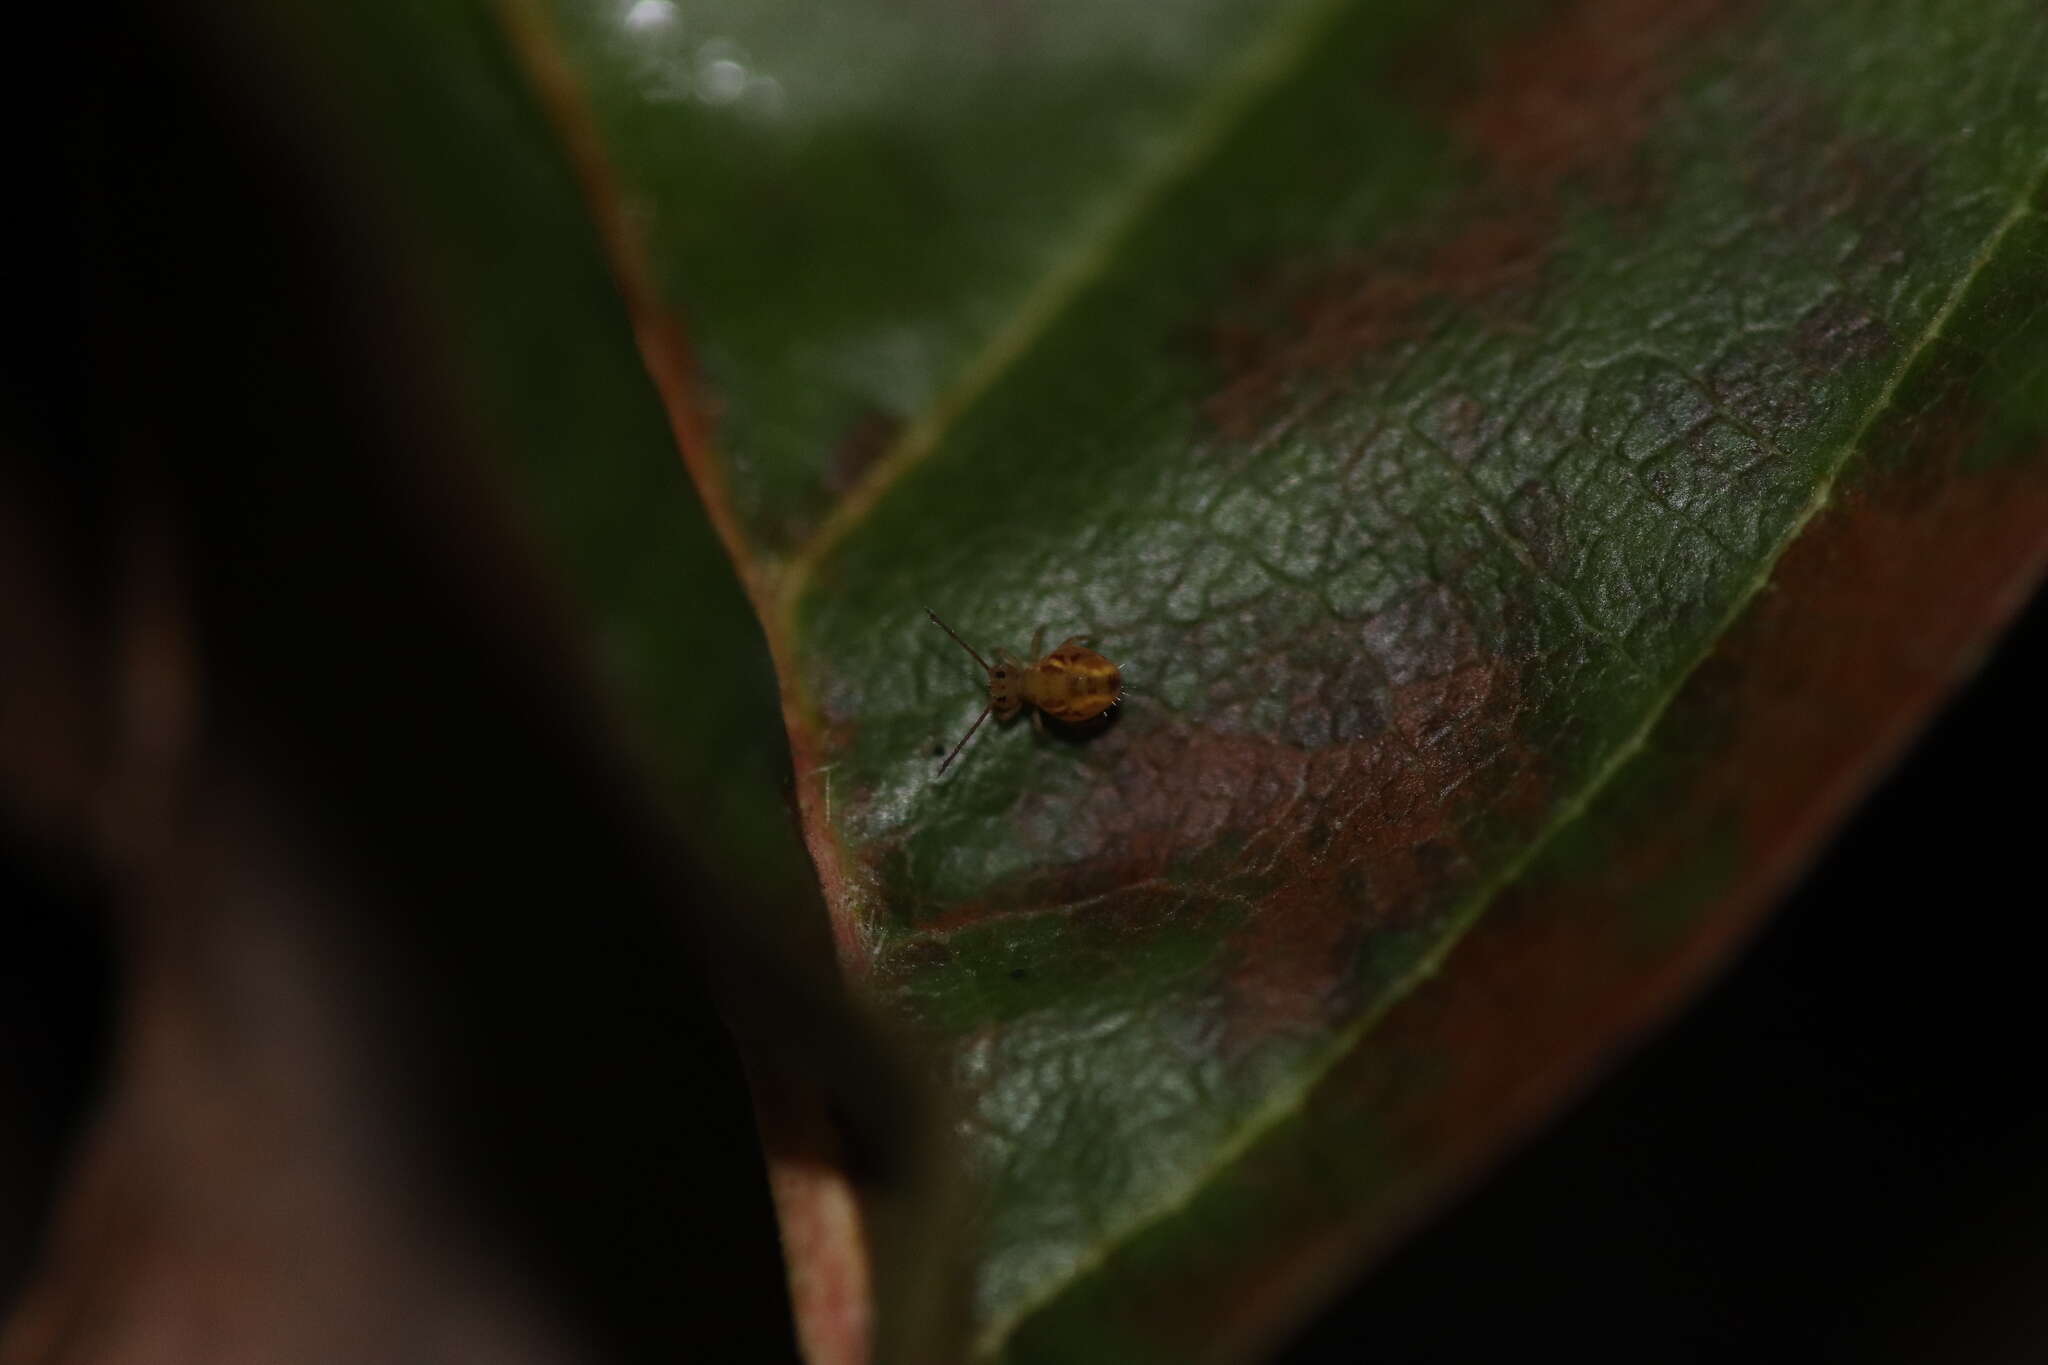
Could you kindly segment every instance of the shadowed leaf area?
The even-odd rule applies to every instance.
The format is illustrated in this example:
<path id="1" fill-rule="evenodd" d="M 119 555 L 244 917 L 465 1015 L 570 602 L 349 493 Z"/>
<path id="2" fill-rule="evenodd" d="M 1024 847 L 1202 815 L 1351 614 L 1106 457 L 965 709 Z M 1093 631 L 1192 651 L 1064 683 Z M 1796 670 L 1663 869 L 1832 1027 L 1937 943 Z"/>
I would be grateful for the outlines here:
<path id="1" fill-rule="evenodd" d="M 684 320 L 700 360 L 648 353 L 778 659 L 809 835 L 848 972 L 931 1040 L 960 1093 L 973 1172 L 973 1352 L 1018 1360 L 1240 1359 L 1687 988 L 1778 889 L 2036 580 L 2048 525 L 2047 27 L 2034 0 L 1901 3 L 1224 4 L 634 6 L 630 7 L 558 3 L 537 42 L 573 83 L 588 187 L 632 222 L 611 243 L 636 310 Z M 984 701 L 981 670 L 925 620 L 932 606 L 983 652 L 1080 633 L 1121 666 L 1130 692 L 1113 722 L 1087 734 L 988 726 L 942 778 L 936 763 Z"/>

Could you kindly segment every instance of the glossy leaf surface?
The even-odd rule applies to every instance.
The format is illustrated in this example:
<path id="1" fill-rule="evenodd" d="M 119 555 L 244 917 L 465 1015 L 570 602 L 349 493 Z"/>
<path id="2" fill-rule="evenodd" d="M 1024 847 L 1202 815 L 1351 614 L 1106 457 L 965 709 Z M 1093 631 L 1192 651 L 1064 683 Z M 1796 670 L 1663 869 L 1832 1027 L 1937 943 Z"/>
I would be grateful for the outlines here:
<path id="1" fill-rule="evenodd" d="M 2043 532 L 2048 26 L 2031 0 L 1877 4 L 1232 5 L 564 4 L 511 22 L 581 171 L 677 432 L 777 653 L 809 835 L 847 969 L 943 1048 L 982 1192 L 972 1276 L 975 1351 L 1024 1359 L 1194 1359 L 1246 1350 L 1683 986 L 1783 877 L 2039 570 Z M 980 671 L 924 620 L 929 605 L 986 648 L 1084 633 L 1122 666 L 1133 693 L 1114 723 L 1087 737 L 988 729 L 942 780 L 934 761 L 979 709 Z M 702 364 L 648 340 L 679 318 Z M 683 736 L 722 711 L 676 713 Z"/>

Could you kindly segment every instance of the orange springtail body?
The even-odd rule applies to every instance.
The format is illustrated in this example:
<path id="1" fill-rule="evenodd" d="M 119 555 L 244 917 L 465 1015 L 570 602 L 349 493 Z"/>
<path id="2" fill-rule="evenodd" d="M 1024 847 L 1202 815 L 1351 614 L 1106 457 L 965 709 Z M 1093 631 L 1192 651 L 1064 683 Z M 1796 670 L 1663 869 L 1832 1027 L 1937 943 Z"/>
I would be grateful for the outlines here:
<path id="1" fill-rule="evenodd" d="M 996 650 L 993 666 L 927 607 L 927 615 L 987 672 L 990 701 L 941 764 L 942 774 L 992 711 L 999 721 L 1009 721 L 1023 709 L 1032 708 L 1034 724 L 1042 727 L 1045 717 L 1073 726 L 1101 719 L 1118 705 L 1123 691 L 1120 669 L 1104 656 L 1077 643 L 1082 637 L 1072 637 L 1040 656 L 1043 628 L 1034 637 L 1030 662 L 1020 661 L 1005 650 Z"/>

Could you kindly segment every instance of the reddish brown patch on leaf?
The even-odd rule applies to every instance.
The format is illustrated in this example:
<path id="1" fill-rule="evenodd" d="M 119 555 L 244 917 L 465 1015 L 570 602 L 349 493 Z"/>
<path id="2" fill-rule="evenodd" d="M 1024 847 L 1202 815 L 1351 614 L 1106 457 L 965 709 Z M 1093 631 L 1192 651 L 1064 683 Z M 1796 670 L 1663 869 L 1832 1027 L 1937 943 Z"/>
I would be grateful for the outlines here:
<path id="1" fill-rule="evenodd" d="M 1791 858 L 1803 823 L 1800 790 L 1826 791 L 1829 813 L 1844 808 L 1904 743 L 1917 717 L 1957 684 L 1974 662 L 1974 646 L 1997 623 L 2016 611 L 2048 560 L 2048 482 L 2038 468 L 2006 467 L 1964 474 L 1961 461 L 1980 443 L 1980 423 L 1949 406 L 1918 422 L 1885 422 L 1872 436 L 1873 451 L 1909 443 L 1925 453 L 1844 495 L 1826 519 L 1791 548 L 1779 569 L 1780 580 L 1798 584 L 1840 648 L 1814 650 L 1810 625 L 1772 602 L 1760 614 L 1756 633 L 1769 632 L 1772 666 L 1742 669 L 1726 709 L 1770 719 L 1737 731 L 1735 761 L 1713 770 L 1723 787 L 1712 799 L 1744 813 L 1740 825 L 1751 860 L 1768 863 Z M 1733 789 L 1732 773 L 1746 760 L 1762 765 L 1771 760 L 1789 779 L 1754 794 Z M 1807 649 L 1796 678 L 1788 663 L 1802 644 Z M 1965 543 L 1947 529 L 1954 523 L 1973 528 Z M 1859 735 L 1887 736 L 1875 754 Z M 1802 741 L 1791 753 L 1782 750 L 1795 729 Z"/>
<path id="2" fill-rule="evenodd" d="M 1426 338 L 1446 308 L 1480 309 L 1497 328 L 1525 329 L 1555 219 L 1532 206 L 1525 212 L 1478 219 L 1444 240 L 1429 234 L 1319 267 L 1307 278 L 1287 278 L 1273 269 L 1252 274 L 1240 292 L 1240 301 L 1209 329 L 1210 355 L 1227 382 L 1201 405 L 1204 416 L 1227 435 L 1244 440 L 1258 433 L 1302 381 L 1342 374 L 1365 357 Z M 1277 291 L 1285 300 L 1276 315 L 1264 301 Z"/>
<path id="3" fill-rule="evenodd" d="M 868 472 L 894 442 L 904 425 L 899 417 L 876 410 L 868 410 L 857 419 L 833 447 L 828 460 L 824 479 L 825 489 L 835 497 L 843 497 L 862 481 Z"/>
<path id="4" fill-rule="evenodd" d="M 957 905 L 918 923 L 919 939 L 892 954 L 891 969 L 934 966 L 949 932 L 1014 914 L 1069 913 L 1138 937 L 1186 924 L 1193 904 L 1234 908 L 1243 920 L 1218 955 L 1227 973 L 1219 985 L 1232 1048 L 1283 1035 L 1318 1035 L 1357 1007 L 1361 955 L 1373 933 L 1430 928 L 1434 917 L 1472 888 L 1486 853 L 1469 842 L 1479 824 L 1534 830 L 1547 800 L 1541 765 L 1520 736 L 1524 696 L 1516 663 L 1480 654 L 1470 631 L 1451 630 L 1446 652 L 1396 662 L 1415 674 L 1393 683 L 1382 668 L 1350 675 L 1361 696 L 1307 694 L 1294 700 L 1301 713 L 1352 711 L 1372 717 L 1365 733 L 1314 746 L 1232 731 L 1198 720 L 1132 724 L 1090 749 L 1092 781 L 1023 793 L 1010 819 L 1014 834 L 1031 852 L 1020 863 L 1034 869 L 989 897 Z M 1353 654 L 1362 650 L 1361 628 L 1331 624 Z"/>
<path id="5" fill-rule="evenodd" d="M 1813 93 L 1788 76 L 1770 84 L 1767 99 L 1753 92 L 1743 109 L 1752 130 L 1740 168 L 1772 227 L 1805 235 L 1853 211 L 1864 228 L 1848 252 L 1849 263 L 1866 265 L 1904 250 L 1898 226 L 1915 221 L 1926 188 L 1929 154 L 1926 149 L 1899 145 L 1864 134 L 1845 136 L 1837 118 L 1816 102 Z"/>
<path id="6" fill-rule="evenodd" d="M 1643 192 L 1638 151 L 1657 123 L 1681 73 L 1679 59 L 1695 54 L 1716 30 L 1737 21 L 1751 5 L 1730 0 L 1581 0 L 1563 6 L 1539 27 L 1493 47 L 1471 90 L 1442 112 L 1446 120 L 1496 177 L 1526 194 L 1553 195 L 1566 181 L 1580 181 L 1610 203 L 1633 203 Z"/>
<path id="7" fill-rule="evenodd" d="M 1272 885 L 1250 907 L 1249 921 L 1227 947 L 1226 1014 L 1240 1044 L 1286 1034 L 1317 1036 L 1361 1006 L 1360 956 L 1374 931 L 1424 927 L 1474 886 L 1484 855 L 1469 845 L 1474 820 L 1488 818 L 1535 828 L 1547 792 L 1541 769 L 1518 735 L 1520 689 L 1515 671 L 1494 660 L 1461 668 L 1447 676 L 1393 689 L 1388 728 L 1373 739 L 1324 750 L 1309 784 L 1317 791 L 1302 810 L 1276 812 L 1276 829 L 1259 837 L 1271 846 Z M 1462 789 L 1485 795 L 1471 799 L 1448 795 Z M 1309 812 L 1330 823 L 1318 830 Z"/>
<path id="8" fill-rule="evenodd" d="M 1791 350 L 1804 373 L 1817 379 L 1872 360 L 1892 350 L 1895 344 L 1888 328 L 1866 307 L 1847 295 L 1835 295 L 1806 316 L 1794 331 Z"/>
<path id="9" fill-rule="evenodd" d="M 1128 1320 L 1162 1353 L 1233 1341 L 1252 1351 L 1399 1236 L 1495 1152 L 1555 1109 L 1616 1046 L 1670 1010 L 1719 964 L 2041 581 L 2048 564 L 2048 451 L 1970 472 L 1981 421 L 1953 400 L 1880 425 L 1866 446 L 1888 462 L 1859 476 L 1808 526 L 1777 566 L 1770 586 L 1680 693 L 1649 747 L 1525 879 L 1498 899 L 1454 951 L 1449 973 L 1418 988 L 1316 1087 L 1302 1121 L 1275 1132 L 1231 1172 L 1200 1238 L 1126 1260 L 1112 1278 L 1115 1301 L 1090 1307 Z M 1254 1244 L 1274 1248 L 1264 1265 L 1247 1265 L 1233 1249 Z"/>
<path id="10" fill-rule="evenodd" d="M 1435 223 L 1372 249 L 1293 270 L 1269 265 L 1249 272 L 1237 299 L 1209 329 L 1209 350 L 1224 384 L 1203 406 L 1204 415 L 1227 436 L 1247 440 L 1269 423 L 1301 385 L 1343 376 L 1370 356 L 1425 338 L 1449 314 L 1464 313 L 1499 331 L 1527 330 L 1540 297 L 1543 271 L 1558 233 L 1568 186 L 1632 220 L 1655 201 L 1657 176 L 1640 154 L 1684 68 L 1679 60 L 1748 7 L 1720 0 L 1579 0 L 1524 36 L 1500 45 L 1491 61 L 1447 95 L 1440 86 L 1413 90 L 1414 99 L 1469 149 L 1483 176 Z M 1432 74 L 1460 69 L 1460 55 L 1431 50 L 1402 66 Z"/>

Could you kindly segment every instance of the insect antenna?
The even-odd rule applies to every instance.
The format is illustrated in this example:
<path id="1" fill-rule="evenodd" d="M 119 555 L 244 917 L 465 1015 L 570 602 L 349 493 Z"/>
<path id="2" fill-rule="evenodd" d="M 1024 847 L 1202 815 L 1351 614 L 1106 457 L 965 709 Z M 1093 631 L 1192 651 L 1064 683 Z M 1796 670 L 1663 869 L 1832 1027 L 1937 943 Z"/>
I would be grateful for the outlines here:
<path id="1" fill-rule="evenodd" d="M 993 673 L 991 666 L 970 646 L 928 607 L 927 613 L 931 620 L 943 630 L 973 658 L 987 672 Z"/>
<path id="2" fill-rule="evenodd" d="M 987 717 L 992 709 L 993 701 L 982 709 L 981 713 L 940 765 L 939 774 L 942 775 L 946 769 Z"/>

